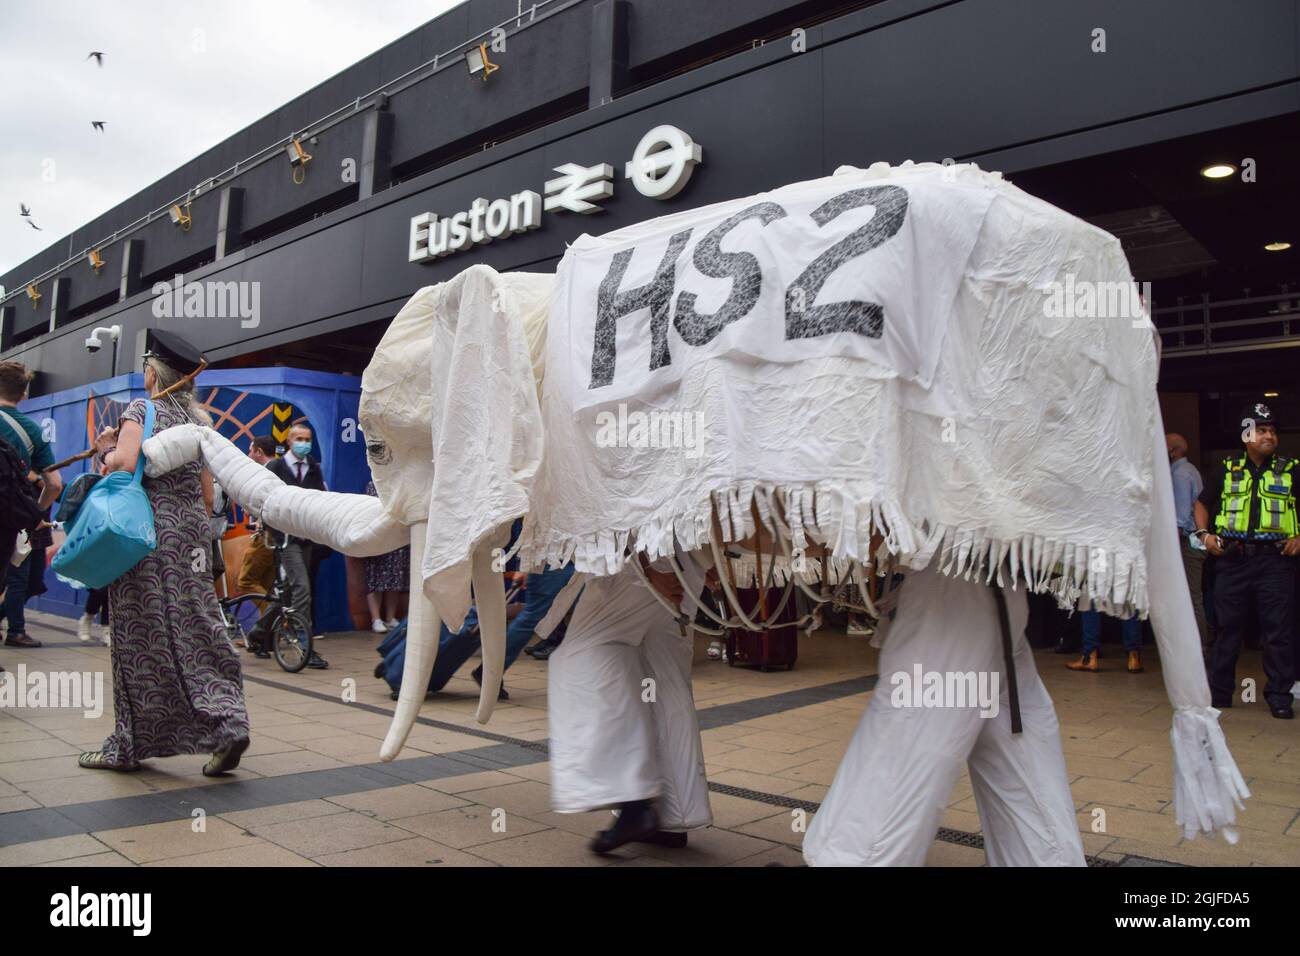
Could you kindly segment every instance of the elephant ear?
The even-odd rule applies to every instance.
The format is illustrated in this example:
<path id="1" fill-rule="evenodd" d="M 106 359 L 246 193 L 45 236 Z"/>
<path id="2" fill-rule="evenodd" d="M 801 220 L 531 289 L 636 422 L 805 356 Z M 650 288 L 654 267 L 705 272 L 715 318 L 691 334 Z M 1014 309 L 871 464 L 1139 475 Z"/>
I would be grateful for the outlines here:
<path id="1" fill-rule="evenodd" d="M 362 376 L 358 420 L 366 442 L 367 458 L 378 495 L 394 518 L 407 526 L 427 519 L 433 468 L 433 445 L 429 424 L 433 411 L 433 339 L 431 335 L 441 284 L 420 289 L 394 317 Z"/>
<path id="2" fill-rule="evenodd" d="M 430 331 L 432 382 L 437 383 L 430 414 L 434 468 L 427 517 L 429 528 L 422 561 L 423 590 L 451 631 L 461 626 L 471 602 L 471 558 L 477 548 L 529 511 L 533 480 L 542 460 L 543 432 L 533 353 L 540 355 L 553 276 L 516 273 L 501 275 L 487 266 L 475 265 L 438 288 Z"/>

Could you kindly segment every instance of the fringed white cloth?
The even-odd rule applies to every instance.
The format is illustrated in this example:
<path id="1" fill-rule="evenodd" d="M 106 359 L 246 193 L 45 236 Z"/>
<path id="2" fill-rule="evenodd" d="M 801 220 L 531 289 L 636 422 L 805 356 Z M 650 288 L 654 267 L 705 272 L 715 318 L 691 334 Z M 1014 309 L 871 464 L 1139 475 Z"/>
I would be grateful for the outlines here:
<path id="1" fill-rule="evenodd" d="M 1075 290 L 1088 289 L 1128 306 L 1132 275 L 1114 237 L 973 167 L 924 165 L 854 170 L 573 242 L 560 266 L 551 305 L 542 411 L 547 445 L 519 555 L 528 568 L 565 563 L 601 576 L 618 572 L 630 545 L 654 558 L 708 544 L 715 506 L 727 539 L 752 530 L 751 504 L 765 509 L 774 495 L 786 514 L 794 547 L 816 536 L 840 559 L 866 560 L 874 532 L 912 568 L 935 562 L 944 573 L 988 578 L 1005 558 L 1019 578 L 1071 605 L 1079 596 L 1124 617 L 1149 605 L 1146 553 L 1152 475 L 1147 443 L 1153 424 L 1156 360 L 1148 321 L 1079 304 Z M 861 310 L 868 302 L 882 306 L 877 322 Z"/>

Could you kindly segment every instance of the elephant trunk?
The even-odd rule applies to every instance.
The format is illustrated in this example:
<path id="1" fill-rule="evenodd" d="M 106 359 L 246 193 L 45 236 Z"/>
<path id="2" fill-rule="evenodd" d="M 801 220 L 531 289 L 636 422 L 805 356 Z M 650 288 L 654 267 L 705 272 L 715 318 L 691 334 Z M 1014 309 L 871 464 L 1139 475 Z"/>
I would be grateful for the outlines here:
<path id="1" fill-rule="evenodd" d="M 153 477 L 194 461 L 203 463 L 230 497 L 278 531 L 326 545 L 342 553 L 358 557 L 385 554 L 406 544 L 407 529 L 387 513 L 379 499 L 370 496 L 305 489 L 283 483 L 275 474 L 253 461 L 215 430 L 194 425 L 184 425 L 164 430 L 144 442 L 142 450 L 146 458 L 146 473 Z"/>

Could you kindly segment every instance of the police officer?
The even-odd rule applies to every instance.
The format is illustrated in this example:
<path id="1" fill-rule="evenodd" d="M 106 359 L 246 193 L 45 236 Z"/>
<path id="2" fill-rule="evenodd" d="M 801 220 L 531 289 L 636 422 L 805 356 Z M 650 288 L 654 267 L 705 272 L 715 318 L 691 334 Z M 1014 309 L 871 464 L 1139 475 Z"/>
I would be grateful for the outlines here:
<path id="1" fill-rule="evenodd" d="M 1266 681 L 1265 695 L 1273 718 L 1293 719 L 1292 686 L 1295 678 L 1291 639 L 1295 607 L 1294 562 L 1300 551 L 1300 531 L 1297 520 L 1297 461 L 1277 454 L 1277 420 L 1267 406 L 1259 402 L 1246 408 L 1242 415 L 1244 454 L 1224 459 L 1213 481 L 1207 482 L 1195 505 L 1196 531 L 1209 553 L 1219 558 L 1214 596 L 1219 636 L 1209 651 L 1208 676 L 1214 707 L 1231 707 L 1235 685 L 1235 666 L 1253 601 L 1260 625 Z"/>

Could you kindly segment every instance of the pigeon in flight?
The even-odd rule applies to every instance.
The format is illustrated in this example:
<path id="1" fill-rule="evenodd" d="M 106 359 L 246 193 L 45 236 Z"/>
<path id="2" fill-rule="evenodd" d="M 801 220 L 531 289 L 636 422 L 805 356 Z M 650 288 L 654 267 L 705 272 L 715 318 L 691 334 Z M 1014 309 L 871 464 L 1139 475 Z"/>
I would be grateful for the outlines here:
<path id="1" fill-rule="evenodd" d="M 93 51 L 88 54 L 87 60 L 94 58 L 98 64 L 102 69 L 104 53 L 101 51 Z"/>
<path id="2" fill-rule="evenodd" d="M 20 216 L 25 217 L 30 217 L 30 209 L 25 204 L 20 202 Z"/>
<path id="3" fill-rule="evenodd" d="M 91 121 L 94 128 L 102 133 L 104 131 L 105 121 Z"/>
<path id="4" fill-rule="evenodd" d="M 42 228 L 36 225 L 33 220 L 29 219 L 27 221 L 30 226 L 34 229 L 38 231 L 43 231 Z"/>

